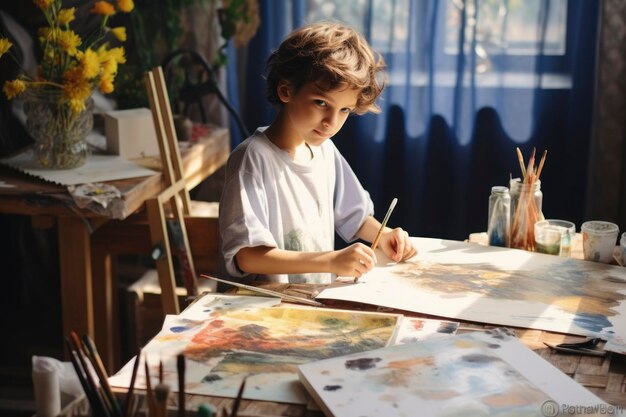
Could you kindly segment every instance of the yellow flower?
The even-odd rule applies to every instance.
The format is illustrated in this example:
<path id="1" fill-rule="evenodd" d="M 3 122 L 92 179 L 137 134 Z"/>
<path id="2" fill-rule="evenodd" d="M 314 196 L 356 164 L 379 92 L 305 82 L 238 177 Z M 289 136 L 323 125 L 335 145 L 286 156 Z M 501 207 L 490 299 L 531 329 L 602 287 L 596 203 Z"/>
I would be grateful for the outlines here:
<path id="1" fill-rule="evenodd" d="M 82 112 L 85 108 L 85 102 L 96 87 L 106 93 L 113 92 L 115 79 L 118 69 L 118 65 L 126 62 L 125 49 L 120 47 L 108 49 L 107 36 L 109 32 L 118 40 L 124 42 L 127 38 L 126 28 L 122 26 L 111 28 L 107 25 L 109 17 L 119 12 L 131 12 L 135 6 L 133 0 L 99 0 L 91 1 L 91 11 L 100 22 L 99 27 L 84 40 L 69 27 L 76 19 L 77 7 L 62 7 L 66 2 L 59 0 L 32 0 L 34 4 L 42 13 L 46 26 L 38 29 L 38 39 L 40 43 L 41 57 L 35 77 L 25 74 L 12 81 L 6 81 L 1 87 L 5 95 L 11 99 L 21 94 L 25 91 L 43 85 L 46 89 L 61 91 L 59 102 L 74 112 Z M 13 45 L 9 40 L 0 36 L 0 59 Z"/>
<path id="2" fill-rule="evenodd" d="M 38 36 L 41 38 L 46 39 L 50 36 L 52 29 L 48 27 L 40 27 L 42 28 L 38 28 Z"/>
<path id="3" fill-rule="evenodd" d="M 114 59 L 117 63 L 122 63 L 120 64 L 126 63 L 125 52 L 123 47 L 115 47 L 117 48 L 112 48 L 107 51 L 107 55 L 110 59 Z"/>
<path id="4" fill-rule="evenodd" d="M 86 106 L 85 105 L 85 100 L 77 99 L 72 99 L 70 100 L 69 101 L 70 109 L 71 109 L 73 113 L 77 114 L 85 110 Z"/>
<path id="5" fill-rule="evenodd" d="M 106 1 L 97 1 L 94 5 L 92 9 L 90 11 L 95 14 L 101 14 L 99 15 L 109 16 L 115 14 L 115 10 L 114 6 L 110 3 Z"/>
<path id="6" fill-rule="evenodd" d="M 39 8 L 43 10 L 47 10 L 52 4 L 54 0 L 33 0 L 34 4 Z"/>
<path id="7" fill-rule="evenodd" d="M 0 57 L 3 55 L 11 48 L 12 44 L 8 39 L 4 38 L 0 38 Z"/>
<path id="8" fill-rule="evenodd" d="M 58 14 L 58 18 L 57 21 L 60 26 L 63 26 L 68 24 L 74 20 L 75 18 L 75 7 L 72 7 L 68 9 L 61 9 Z"/>
<path id="9" fill-rule="evenodd" d="M 99 86 L 100 91 L 105 94 L 108 94 L 114 91 L 114 75 L 109 73 L 105 73 L 100 77 Z"/>
<path id="10" fill-rule="evenodd" d="M 77 56 L 82 67 L 83 76 L 87 79 L 91 79 L 95 77 L 99 74 L 100 70 L 100 62 L 97 53 L 90 49 L 88 49 L 84 52 L 80 52 Z"/>
<path id="11" fill-rule="evenodd" d="M 17 96 L 24 92 L 26 88 L 26 84 L 22 80 L 16 79 L 17 80 L 7 81 L 4 83 L 3 90 L 8 99 L 12 99 Z"/>
<path id="12" fill-rule="evenodd" d="M 119 9 L 123 12 L 128 13 L 132 11 L 134 7 L 134 5 L 133 0 L 117 0 L 117 5 Z"/>
<path id="13" fill-rule="evenodd" d="M 116 74 L 118 69 L 118 65 L 117 62 L 113 59 L 108 59 L 104 61 L 102 61 L 102 68 L 103 72 L 102 76 L 104 76 L 104 74 Z"/>
<path id="14" fill-rule="evenodd" d="M 69 104 L 73 112 L 78 113 L 85 109 L 85 100 L 87 100 L 91 94 L 91 86 L 87 81 L 83 80 L 79 80 L 77 81 L 71 81 L 63 84 L 63 96 L 69 100 Z"/>
<path id="15" fill-rule="evenodd" d="M 103 72 L 102 76 L 107 73 L 111 74 L 117 72 L 117 61 L 109 56 L 109 51 L 106 47 L 106 45 L 102 45 L 97 51 L 98 56 L 102 67 Z"/>
<path id="16" fill-rule="evenodd" d="M 127 38 L 126 29 L 125 27 L 117 27 L 111 29 L 111 33 L 121 42 L 125 42 Z"/>
<path id="17" fill-rule="evenodd" d="M 73 56 L 78 52 L 77 48 L 82 42 L 81 38 L 74 32 L 70 30 L 65 31 L 58 31 L 58 36 L 56 37 L 56 41 L 62 51 L 66 52 L 68 55 Z"/>
<path id="18" fill-rule="evenodd" d="M 84 74 L 82 68 L 78 67 L 74 67 L 67 70 L 63 73 L 63 79 L 70 83 L 76 83 L 81 82 L 85 79 Z"/>

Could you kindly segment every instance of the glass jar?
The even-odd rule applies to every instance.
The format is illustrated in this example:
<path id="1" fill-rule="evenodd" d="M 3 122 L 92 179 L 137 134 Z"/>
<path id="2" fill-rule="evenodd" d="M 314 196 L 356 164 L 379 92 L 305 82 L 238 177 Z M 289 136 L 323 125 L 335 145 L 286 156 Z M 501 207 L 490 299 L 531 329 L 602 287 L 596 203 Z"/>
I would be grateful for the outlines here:
<path id="1" fill-rule="evenodd" d="M 69 169 L 81 166 L 86 162 L 89 155 L 89 150 L 86 138 L 93 128 L 93 101 L 90 97 L 85 103 L 85 110 L 77 113 L 72 110 L 67 101 L 62 96 L 60 90 L 27 90 L 24 95 L 24 111 L 26 115 L 26 129 L 35 141 L 34 148 L 34 160 L 44 169 Z"/>
<path id="2" fill-rule="evenodd" d="M 494 186 L 491 190 L 491 194 L 489 200 L 488 223 L 487 233 L 489 245 L 493 246 L 508 247 L 510 243 L 510 203 L 511 201 L 508 188 L 503 186 Z"/>
<path id="3" fill-rule="evenodd" d="M 536 222 L 544 219 L 542 212 L 542 205 L 543 195 L 541 189 L 541 181 L 537 180 L 531 184 L 522 182 L 518 177 L 510 180 L 511 209 L 510 214 L 511 228 L 510 247 L 534 251 L 535 247 L 534 226 Z"/>

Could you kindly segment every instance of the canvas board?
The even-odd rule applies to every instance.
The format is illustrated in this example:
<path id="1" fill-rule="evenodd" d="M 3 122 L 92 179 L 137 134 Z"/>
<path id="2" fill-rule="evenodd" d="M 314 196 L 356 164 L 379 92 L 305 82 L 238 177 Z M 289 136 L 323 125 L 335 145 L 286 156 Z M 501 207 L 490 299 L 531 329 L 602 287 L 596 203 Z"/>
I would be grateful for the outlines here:
<path id="1" fill-rule="evenodd" d="M 453 319 L 582 335 L 609 337 L 615 334 L 623 340 L 626 329 L 626 268 L 586 261 L 505 248 L 493 247 L 464 242 L 423 238 L 412 238 L 418 251 L 417 255 L 409 261 L 397 264 L 390 261 L 378 250 L 379 265 L 354 284 L 343 284 L 326 288 L 315 298 L 319 300 L 332 299 L 370 304 Z"/>
<path id="2" fill-rule="evenodd" d="M 164 380 L 174 391 L 178 391 L 176 364 L 176 356 L 183 351 L 187 359 L 185 392 L 194 394 L 227 397 L 235 397 L 243 378 L 247 377 L 243 398 L 248 399 L 304 404 L 309 400 L 297 378 L 297 365 L 315 360 L 388 346 L 394 339 L 401 315 L 291 306 L 279 306 L 280 299 L 259 297 L 223 296 L 208 294 L 183 313 L 176 316 L 167 316 L 162 329 L 143 349 L 153 376 L 153 384 L 158 373 L 159 361 L 163 362 Z M 112 386 L 127 388 L 131 380 L 133 360 L 109 380 Z M 145 373 L 140 371 L 135 385 L 141 389 L 146 386 Z M 138 369 L 143 370 L 143 363 Z"/>
<path id="3" fill-rule="evenodd" d="M 440 416 L 519 416 L 594 415 L 589 410 L 617 411 L 526 347 L 514 337 L 497 330 L 492 331 L 469 333 L 417 343 L 399 345 L 367 352 L 313 362 L 299 366 L 300 379 L 327 417 L 406 417 L 419 415 L 435 417 Z"/>

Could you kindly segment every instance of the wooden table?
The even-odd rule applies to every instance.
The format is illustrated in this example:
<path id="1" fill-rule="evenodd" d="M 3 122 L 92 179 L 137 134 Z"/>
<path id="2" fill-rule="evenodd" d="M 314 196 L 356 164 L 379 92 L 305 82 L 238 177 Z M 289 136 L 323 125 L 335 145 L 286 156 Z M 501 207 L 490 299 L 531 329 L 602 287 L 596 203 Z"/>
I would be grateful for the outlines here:
<path id="1" fill-rule="evenodd" d="M 68 335 L 71 330 L 76 331 L 79 335 L 88 334 L 95 339 L 98 346 L 107 355 L 106 341 L 96 337 L 94 318 L 94 303 L 93 292 L 105 292 L 104 303 L 111 294 L 110 283 L 93 281 L 90 235 L 113 217 L 113 213 L 105 211 L 98 213 L 77 207 L 65 187 L 52 184 L 39 180 L 4 167 L 0 167 L 0 182 L 16 186 L 12 188 L 0 188 L 0 213 L 32 216 L 33 227 L 44 227 L 56 224 L 58 232 L 63 330 L 63 335 Z M 227 129 L 215 128 L 197 141 L 181 148 L 185 176 L 189 188 L 193 188 L 223 165 L 227 159 L 230 152 L 230 141 Z M 154 197 L 165 188 L 160 171 L 148 177 L 111 181 L 107 183 L 118 188 L 122 194 L 121 206 L 117 205 L 123 219 L 141 209 L 147 199 Z M 154 158 L 149 167 L 159 166 L 158 158 Z"/>
<path id="2" fill-rule="evenodd" d="M 584 337 L 531 329 L 513 328 L 519 340 L 546 360 L 609 404 L 626 408 L 626 356 L 609 352 L 605 357 L 598 357 L 557 353 L 545 346 L 544 342 L 554 344 L 584 340 Z M 324 417 L 322 412 L 307 405 L 302 405 L 250 400 L 243 400 L 240 405 L 238 417 L 276 417 L 280 416 L 301 417 Z M 187 416 L 196 416 L 195 410 L 202 404 L 210 404 L 215 410 L 230 409 L 234 400 L 230 398 L 214 397 L 186 394 L 186 402 Z M 325 287 L 320 284 L 262 284 L 261 287 L 300 297 L 311 298 Z M 399 313 L 408 316 L 448 320 L 448 319 L 410 312 L 391 309 L 382 309 L 370 305 L 334 300 L 325 300 L 326 306 L 330 308 L 371 311 L 383 311 L 389 313 Z M 457 334 L 497 327 L 503 327 L 452 319 L 460 323 Z M 172 416 L 177 407 L 177 394 L 171 394 L 168 401 L 168 407 Z M 244 295 L 259 295 L 245 290 L 234 289 L 228 293 Z M 125 390 L 116 389 L 121 398 L 125 398 Z M 136 390 L 137 395 L 142 396 L 143 390 Z"/>

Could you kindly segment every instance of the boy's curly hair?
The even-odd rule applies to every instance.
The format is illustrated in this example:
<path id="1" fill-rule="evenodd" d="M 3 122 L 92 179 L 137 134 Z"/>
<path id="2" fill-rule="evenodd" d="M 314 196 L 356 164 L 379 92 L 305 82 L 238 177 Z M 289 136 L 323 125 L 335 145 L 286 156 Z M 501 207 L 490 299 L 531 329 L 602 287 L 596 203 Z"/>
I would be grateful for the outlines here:
<path id="1" fill-rule="evenodd" d="M 385 64 L 383 58 L 371 49 L 366 40 L 352 28 L 336 23 L 320 22 L 305 26 L 292 32 L 268 58 L 266 70 L 267 87 L 266 95 L 270 103 L 277 105 L 281 104 L 277 91 L 279 81 L 284 80 L 289 81 L 294 86 L 296 93 L 305 83 L 314 82 L 330 90 L 344 86 L 361 90 L 354 113 L 361 114 L 368 112 L 379 113 L 380 110 L 375 101 L 384 88 L 386 80 L 384 73 Z"/>

